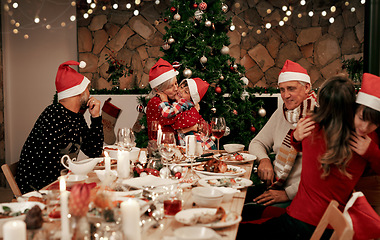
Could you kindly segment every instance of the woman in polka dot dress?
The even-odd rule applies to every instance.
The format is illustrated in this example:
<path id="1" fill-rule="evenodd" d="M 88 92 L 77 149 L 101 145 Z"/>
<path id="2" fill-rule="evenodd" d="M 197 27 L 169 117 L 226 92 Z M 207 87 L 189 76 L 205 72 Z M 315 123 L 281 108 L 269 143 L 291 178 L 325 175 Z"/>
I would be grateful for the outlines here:
<path id="1" fill-rule="evenodd" d="M 58 94 L 58 102 L 47 107 L 38 118 L 22 149 L 18 166 L 16 178 L 17 183 L 22 193 L 25 193 L 33 190 L 31 186 L 40 189 L 54 181 L 60 176 L 60 171 L 63 167 L 60 161 L 62 156 L 66 154 L 75 159 L 81 149 L 88 157 L 97 157 L 102 154 L 103 136 L 102 118 L 100 115 L 100 101 L 90 96 L 88 88 L 90 81 L 85 77 L 74 70 L 68 65 L 79 65 L 79 63 L 74 61 L 69 61 L 60 65 L 57 74 L 55 83 Z M 91 125 L 89 128 L 80 110 L 88 108 L 91 115 Z"/>

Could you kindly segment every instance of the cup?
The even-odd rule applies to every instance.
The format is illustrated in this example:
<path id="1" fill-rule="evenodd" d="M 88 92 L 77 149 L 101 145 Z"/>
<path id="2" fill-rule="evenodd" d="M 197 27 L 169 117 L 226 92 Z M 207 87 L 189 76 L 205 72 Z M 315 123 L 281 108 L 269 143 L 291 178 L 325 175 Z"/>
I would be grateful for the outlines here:
<path id="1" fill-rule="evenodd" d="M 47 212 L 49 220 L 57 220 L 61 218 L 60 209 L 60 191 L 58 190 L 49 190 L 47 193 L 47 202 L 46 204 Z"/>
<path id="2" fill-rule="evenodd" d="M 177 213 L 182 210 L 182 196 L 183 190 L 176 184 L 172 185 L 170 185 L 166 186 L 167 190 L 164 196 L 164 202 L 163 200 L 164 210 L 164 214 L 167 216 L 173 216 Z"/>

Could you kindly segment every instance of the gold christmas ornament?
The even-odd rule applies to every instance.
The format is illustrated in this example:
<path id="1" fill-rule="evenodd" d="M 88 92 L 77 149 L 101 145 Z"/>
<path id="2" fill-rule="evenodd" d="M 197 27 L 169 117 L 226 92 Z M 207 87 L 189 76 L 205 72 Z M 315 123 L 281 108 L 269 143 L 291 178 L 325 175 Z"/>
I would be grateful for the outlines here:
<path id="1" fill-rule="evenodd" d="M 170 45 L 167 43 L 166 43 L 161 47 L 165 50 L 166 50 L 170 49 Z"/>
<path id="2" fill-rule="evenodd" d="M 201 20 L 203 16 L 203 12 L 200 10 L 196 10 L 198 11 L 195 11 L 194 15 L 196 20 L 200 21 Z"/>
<path id="3" fill-rule="evenodd" d="M 171 37 L 168 39 L 168 43 L 171 44 L 175 42 L 175 39 Z"/>
<path id="4" fill-rule="evenodd" d="M 224 2 L 222 5 L 222 10 L 225 14 L 228 10 L 228 7 Z"/>
<path id="5" fill-rule="evenodd" d="M 212 23 L 210 22 L 212 21 L 206 20 L 205 22 L 205 26 L 208 27 L 210 27 Z"/>
<path id="6" fill-rule="evenodd" d="M 265 109 L 261 107 L 258 111 L 258 114 L 262 117 L 264 117 L 266 114 L 266 110 Z"/>
<path id="7" fill-rule="evenodd" d="M 200 62 L 203 64 L 207 63 L 207 59 L 208 60 L 205 56 L 203 56 L 200 58 Z"/>
<path id="8" fill-rule="evenodd" d="M 225 46 L 223 46 L 221 50 L 221 52 L 224 56 L 225 55 L 229 53 L 229 47 Z"/>
<path id="9" fill-rule="evenodd" d="M 190 69 L 186 68 L 185 70 L 184 68 L 183 75 L 184 77 L 189 78 L 192 76 L 192 71 Z"/>
<path id="10" fill-rule="evenodd" d="M 176 13 L 178 14 L 175 14 L 173 18 L 178 21 L 182 18 L 181 17 L 180 14 Z"/>

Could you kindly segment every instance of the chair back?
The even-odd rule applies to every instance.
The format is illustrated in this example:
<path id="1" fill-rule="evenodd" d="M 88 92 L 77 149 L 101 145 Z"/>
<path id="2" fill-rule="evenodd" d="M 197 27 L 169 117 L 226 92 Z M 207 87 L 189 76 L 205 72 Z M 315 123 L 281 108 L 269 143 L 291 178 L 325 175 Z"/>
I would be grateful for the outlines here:
<path id="1" fill-rule="evenodd" d="M 331 199 L 331 201 L 320 221 L 315 230 L 310 240 L 319 240 L 323 234 L 328 225 L 332 227 L 334 231 L 330 239 L 343 240 L 348 240 L 353 238 L 354 232 L 352 228 L 346 219 L 343 214 L 338 208 L 339 205 L 337 201 Z"/>
<path id="2" fill-rule="evenodd" d="M 3 164 L 1 167 L 2 170 L 12 191 L 15 196 L 20 196 L 22 195 L 20 190 L 15 180 L 14 175 L 16 168 L 17 170 L 17 166 L 16 164 L 12 164 L 10 168 L 8 164 Z M 11 168 L 13 169 L 13 174 L 11 169 Z"/>

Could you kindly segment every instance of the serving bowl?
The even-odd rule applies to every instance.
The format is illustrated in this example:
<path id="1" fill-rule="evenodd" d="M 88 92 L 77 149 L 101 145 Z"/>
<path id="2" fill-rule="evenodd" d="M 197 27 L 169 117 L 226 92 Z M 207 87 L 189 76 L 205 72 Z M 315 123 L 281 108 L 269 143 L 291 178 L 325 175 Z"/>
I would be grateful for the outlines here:
<path id="1" fill-rule="evenodd" d="M 243 151 L 245 146 L 242 144 L 224 144 L 223 146 L 225 150 L 229 153 L 240 152 L 238 151 Z"/>
<path id="2" fill-rule="evenodd" d="M 104 147 L 104 150 L 107 151 L 111 159 L 118 159 L 118 152 L 120 149 L 120 147 L 116 145 L 109 145 Z M 139 156 L 140 150 L 140 148 L 136 147 L 132 147 L 132 149 L 130 152 L 130 159 L 133 163 L 137 161 Z"/>
<path id="3" fill-rule="evenodd" d="M 217 189 L 218 188 L 204 187 L 196 187 L 192 189 L 192 196 L 195 203 L 197 205 L 201 207 L 211 208 L 215 208 L 219 207 L 222 201 L 224 196 L 223 192 Z"/>
<path id="4" fill-rule="evenodd" d="M 174 231 L 174 236 L 179 240 L 213 240 L 220 239 L 220 238 L 216 232 L 212 229 L 205 227 L 194 226 L 190 226 L 188 227 L 182 227 L 175 230 Z"/>
<path id="5" fill-rule="evenodd" d="M 66 185 L 67 187 L 71 187 L 75 185 L 76 184 L 80 183 L 84 183 L 88 177 L 89 176 L 83 175 L 70 174 L 66 175 Z"/>

